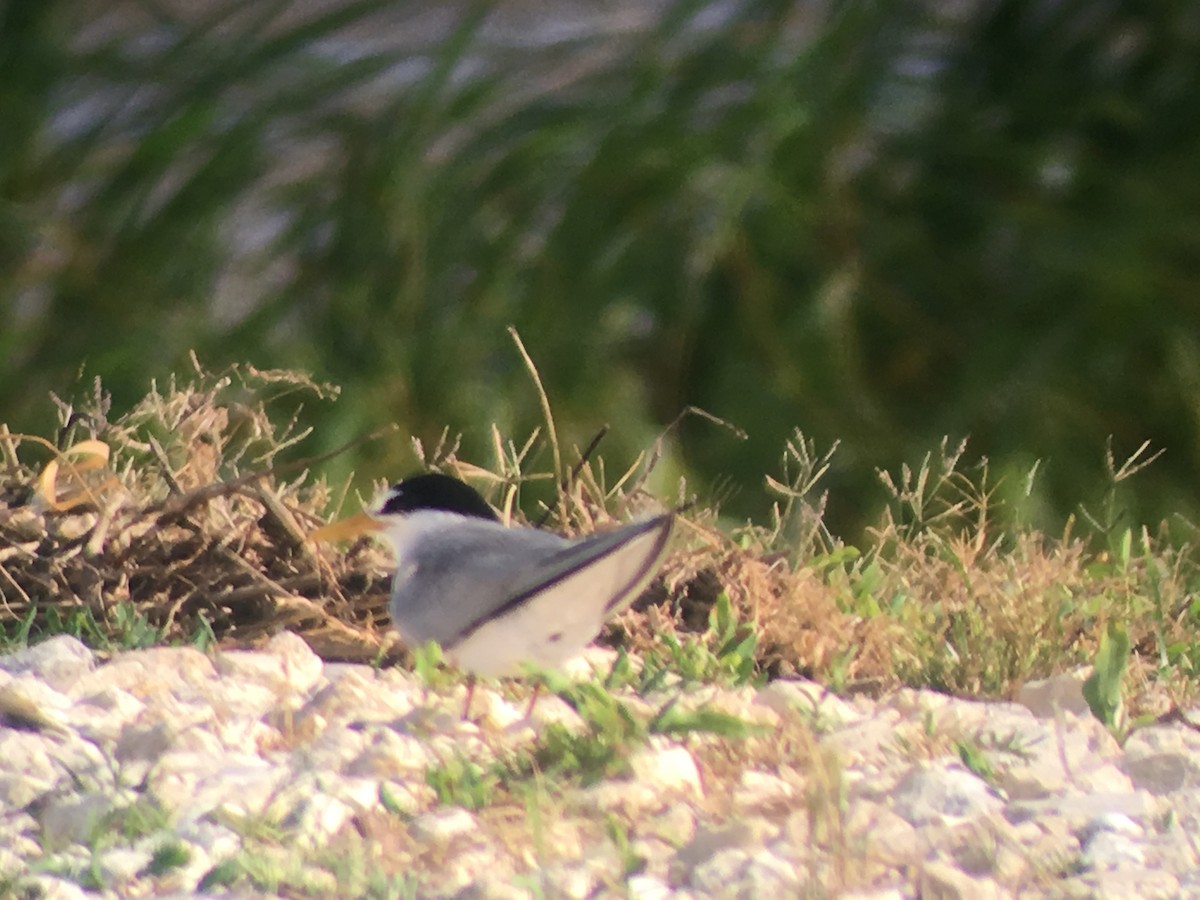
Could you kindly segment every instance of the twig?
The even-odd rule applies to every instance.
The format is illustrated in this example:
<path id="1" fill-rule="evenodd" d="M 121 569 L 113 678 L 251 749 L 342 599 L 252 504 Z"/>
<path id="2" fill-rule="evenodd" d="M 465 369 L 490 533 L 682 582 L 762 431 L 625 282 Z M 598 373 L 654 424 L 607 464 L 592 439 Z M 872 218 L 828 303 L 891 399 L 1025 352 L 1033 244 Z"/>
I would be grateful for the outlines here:
<path id="1" fill-rule="evenodd" d="M 13 436 L 6 424 L 0 424 L 0 449 L 2 449 L 6 460 L 7 468 L 11 471 L 16 471 L 19 467 L 19 459 L 16 452 L 16 446 L 13 440 Z"/>
<path id="2" fill-rule="evenodd" d="M 285 594 L 320 589 L 323 585 L 322 578 L 315 576 L 303 576 L 276 582 L 266 578 L 266 584 L 258 583 L 247 585 L 211 595 L 213 599 L 222 603 L 238 604 L 251 600 L 278 595 L 281 591 Z"/>
<path id="3" fill-rule="evenodd" d="M 259 585 L 268 590 L 269 596 L 282 595 L 290 593 L 287 589 L 242 558 L 239 554 L 227 548 L 221 548 L 221 555 L 251 576 Z M 226 594 L 222 599 L 228 599 Z"/>
<path id="4" fill-rule="evenodd" d="M 13 577 L 9 572 L 7 566 L 0 565 L 0 575 L 3 575 L 16 590 L 24 600 L 27 606 L 31 607 L 34 606 L 34 602 L 29 595 Z M 0 591 L 0 601 L 4 606 L 12 615 L 14 620 L 18 620 L 21 618 L 12 608 L 4 592 Z"/>
<path id="5" fill-rule="evenodd" d="M 548 431 L 548 437 L 552 452 L 555 476 L 559 477 L 563 470 L 560 450 L 557 433 L 549 400 L 535 364 L 526 349 L 515 327 L 510 325 L 508 330 L 529 372 L 534 383 Z M 565 501 L 560 489 L 556 499 L 560 513 L 560 518 L 565 518 Z"/>
<path id="6" fill-rule="evenodd" d="M 352 440 L 334 450 L 315 456 L 280 464 L 264 470 L 250 473 L 230 480 L 203 486 L 181 495 L 170 498 L 158 507 L 145 510 L 143 515 L 156 514 L 162 519 L 173 520 L 181 518 L 192 509 L 217 498 L 240 493 L 254 494 L 246 490 L 247 486 L 258 480 L 290 471 L 310 467 L 314 464 L 326 461 L 360 445 L 376 439 L 399 428 L 397 423 L 376 430 L 363 437 Z"/>
<path id="7" fill-rule="evenodd" d="M 93 557 L 99 555 L 103 548 L 106 539 L 114 521 L 115 515 L 121 504 L 121 498 L 117 498 L 101 508 L 98 518 L 85 545 L 84 551 L 86 556 Z"/>
<path id="8" fill-rule="evenodd" d="M 174 495 L 179 495 L 185 493 L 180 485 L 175 476 L 165 451 L 158 440 L 152 434 L 148 438 L 151 449 L 159 463 L 162 475 L 168 486 L 170 493 Z"/>
<path id="9" fill-rule="evenodd" d="M 559 489 L 563 492 L 569 493 L 572 484 L 579 475 L 598 446 L 610 429 L 609 425 L 605 423 L 592 439 L 584 450 L 566 478 L 562 482 Z M 535 525 L 539 528 L 544 526 L 549 517 L 551 511 L 548 507 Z"/>
<path id="10" fill-rule="evenodd" d="M 303 548 L 311 555 L 311 550 L 295 518 L 274 492 L 263 486 L 259 486 L 253 492 L 267 510 L 267 514 L 272 520 L 286 535 L 295 547 Z"/>
<path id="11" fill-rule="evenodd" d="M 643 487 L 650 474 L 657 465 L 663 454 L 665 439 L 672 431 L 676 430 L 683 420 L 689 416 L 696 416 L 723 427 L 733 432 L 734 436 L 741 440 L 745 440 L 749 437 L 744 430 L 730 422 L 695 406 L 688 405 L 658 435 L 651 448 L 645 468 L 630 489 L 630 493 L 640 491 Z"/>

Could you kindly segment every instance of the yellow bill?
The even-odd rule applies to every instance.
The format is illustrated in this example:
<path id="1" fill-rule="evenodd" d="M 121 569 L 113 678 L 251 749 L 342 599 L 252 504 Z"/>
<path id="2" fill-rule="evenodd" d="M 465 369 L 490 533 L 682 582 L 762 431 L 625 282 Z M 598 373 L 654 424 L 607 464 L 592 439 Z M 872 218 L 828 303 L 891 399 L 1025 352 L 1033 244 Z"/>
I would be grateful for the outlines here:
<path id="1" fill-rule="evenodd" d="M 307 540 L 312 541 L 322 541 L 329 542 L 352 539 L 362 535 L 382 530 L 383 524 L 363 511 L 349 517 L 318 528 L 309 534 Z"/>

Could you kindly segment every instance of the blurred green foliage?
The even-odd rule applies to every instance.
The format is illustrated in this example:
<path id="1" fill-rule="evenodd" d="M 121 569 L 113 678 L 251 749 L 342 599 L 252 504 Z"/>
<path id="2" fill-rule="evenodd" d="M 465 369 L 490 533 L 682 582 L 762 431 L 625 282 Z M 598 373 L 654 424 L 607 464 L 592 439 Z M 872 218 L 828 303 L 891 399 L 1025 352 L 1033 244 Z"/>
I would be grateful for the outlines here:
<path id="1" fill-rule="evenodd" d="M 1026 0 L 939 4 L 672 1 L 647 28 L 518 41 L 491 26 L 505 5 L 466 6 L 433 47 L 378 40 L 378 18 L 425 6 L 353 0 L 307 20 L 288 14 L 289 2 L 214 2 L 180 20 L 149 2 L 119 28 L 103 4 L 8 3 L 0 18 L 0 421 L 36 429 L 47 389 L 69 392 L 78 371 L 101 375 L 121 409 L 195 349 L 203 361 L 305 368 L 346 388 L 340 402 L 310 413 L 323 450 L 392 419 L 428 441 L 446 425 L 465 433 L 467 456 L 487 457 L 490 422 L 517 436 L 539 423 L 538 402 L 504 327 L 515 323 L 539 366 L 565 435 L 582 444 L 605 421 L 614 425 L 602 453 L 623 463 L 691 403 L 744 427 L 748 442 L 694 419 L 677 431 L 673 459 L 701 483 L 735 485 L 727 510 L 760 514 L 768 500 L 761 487 L 796 425 L 825 444 L 840 437 L 829 520 L 852 531 L 882 499 L 872 470 L 919 458 L 944 434 L 967 435 L 1015 497 L 1032 462 L 1042 459 L 1032 517 L 1047 525 L 1098 491 L 1108 434 L 1119 456 L 1147 440 L 1169 451 L 1137 480 L 1131 515 L 1195 514 L 1200 432 L 1200 8 L 1196 4 Z M 406 446 L 385 446 L 344 462 L 379 475 L 405 466 Z"/>

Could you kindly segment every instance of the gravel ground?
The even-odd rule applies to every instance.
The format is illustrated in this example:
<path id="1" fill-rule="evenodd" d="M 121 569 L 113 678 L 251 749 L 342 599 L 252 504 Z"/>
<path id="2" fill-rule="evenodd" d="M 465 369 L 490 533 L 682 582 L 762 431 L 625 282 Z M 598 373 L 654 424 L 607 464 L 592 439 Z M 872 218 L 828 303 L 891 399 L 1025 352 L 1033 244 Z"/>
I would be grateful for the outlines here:
<path id="1" fill-rule="evenodd" d="M 487 782 L 498 760 L 525 758 L 563 733 L 587 734 L 586 721 L 558 696 L 541 696 L 528 716 L 521 686 L 477 686 L 469 721 L 462 718 L 464 686 L 427 687 L 409 672 L 321 662 L 295 634 L 280 633 L 261 650 L 203 654 L 188 646 L 120 652 L 106 661 L 65 635 L 0 658 L 0 894 L 54 897 L 103 896 L 755 897 L 776 896 L 929 897 L 1077 896 L 1200 897 L 1200 735 L 1184 721 L 1139 728 L 1121 747 L 1085 708 L 1079 672 L 1027 686 L 1017 703 L 964 701 L 927 691 L 903 690 L 878 699 L 838 697 L 807 681 L 777 681 L 760 688 L 703 688 L 645 697 L 617 691 L 621 708 L 648 722 L 670 701 L 682 709 L 713 708 L 760 726 L 750 737 L 696 732 L 654 736 L 630 744 L 621 773 L 590 782 L 567 773 L 529 773 L 523 786 Z M 605 651 L 588 651 L 582 671 L 608 663 Z"/>

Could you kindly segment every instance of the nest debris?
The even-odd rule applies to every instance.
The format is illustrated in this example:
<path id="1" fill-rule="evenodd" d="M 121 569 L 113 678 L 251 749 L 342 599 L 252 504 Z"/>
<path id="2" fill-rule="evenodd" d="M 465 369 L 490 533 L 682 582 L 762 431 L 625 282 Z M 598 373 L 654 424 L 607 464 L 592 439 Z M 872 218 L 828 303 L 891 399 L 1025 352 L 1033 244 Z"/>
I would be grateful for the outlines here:
<path id="1" fill-rule="evenodd" d="M 325 659 L 352 661 L 381 660 L 393 652 L 387 613 L 389 561 L 385 552 L 365 540 L 344 552 L 306 544 L 305 534 L 324 520 L 334 497 L 325 481 L 302 471 L 290 481 L 279 476 L 288 466 L 275 466 L 276 455 L 307 437 L 294 412 L 280 425 L 275 424 L 273 405 L 299 392 L 326 398 L 333 390 L 300 374 L 237 367 L 215 376 L 196 367 L 196 380 L 185 385 L 173 379 L 161 394 L 156 387 L 128 413 L 110 423 L 108 399 L 97 384 L 95 396 L 80 408 L 58 401 L 61 423 L 57 443 L 15 434 L 0 426 L 0 625 L 8 635 L 74 631 L 95 644 L 130 642 L 132 622 L 153 642 L 185 642 L 207 633 L 224 645 L 253 646 L 280 629 L 295 630 Z M 38 469 L 25 461 L 41 444 L 52 449 L 54 456 Z"/>
<path id="2" fill-rule="evenodd" d="M 156 386 L 129 412 L 110 422 L 110 401 L 97 382 L 93 396 L 76 406 L 56 399 L 61 425 L 55 441 L 0 430 L 0 629 L 11 637 L 73 632 L 100 649 L 209 639 L 224 647 L 254 647 L 284 628 L 300 635 L 320 657 L 332 661 L 391 663 L 405 654 L 391 627 L 387 609 L 392 565 L 388 552 L 366 538 L 347 549 L 305 541 L 347 494 L 300 467 L 313 462 L 276 464 L 278 455 L 307 437 L 294 408 L 295 394 L 326 398 L 337 391 L 300 373 L 238 366 L 214 375 L 195 363 L 195 378 L 186 383 L 173 377 L 161 393 Z M 665 621 L 661 614 L 646 620 L 648 606 L 662 606 L 671 630 L 703 631 L 720 586 L 693 554 L 674 557 L 632 612 L 608 627 L 601 640 L 638 649 L 651 645 Z M 574 497 L 572 530 L 589 529 L 610 520 L 600 503 Z M 281 416 L 276 408 L 284 397 L 293 400 L 293 410 Z"/>

